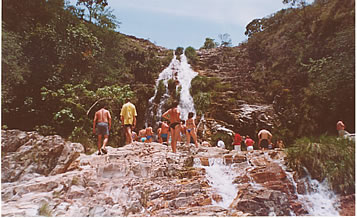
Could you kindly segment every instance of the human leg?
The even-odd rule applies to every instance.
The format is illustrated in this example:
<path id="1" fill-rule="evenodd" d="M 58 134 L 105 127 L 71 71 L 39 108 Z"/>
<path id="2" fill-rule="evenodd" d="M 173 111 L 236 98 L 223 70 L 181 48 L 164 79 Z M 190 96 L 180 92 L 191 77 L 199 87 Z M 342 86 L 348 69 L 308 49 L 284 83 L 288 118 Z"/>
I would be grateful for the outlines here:
<path id="1" fill-rule="evenodd" d="M 97 136 L 98 140 L 97 138 L 98 142 L 97 140 L 98 154 L 102 153 L 101 152 L 101 147 L 102 139 L 102 135 L 99 135 Z"/>
<path id="2" fill-rule="evenodd" d="M 125 129 L 126 143 L 127 144 L 133 143 L 132 142 L 131 131 L 131 127 L 130 126 L 126 126 Z"/>
<path id="3" fill-rule="evenodd" d="M 196 148 L 198 148 L 197 137 L 197 135 L 195 131 L 191 131 L 191 134 L 193 139 L 196 146 Z"/>

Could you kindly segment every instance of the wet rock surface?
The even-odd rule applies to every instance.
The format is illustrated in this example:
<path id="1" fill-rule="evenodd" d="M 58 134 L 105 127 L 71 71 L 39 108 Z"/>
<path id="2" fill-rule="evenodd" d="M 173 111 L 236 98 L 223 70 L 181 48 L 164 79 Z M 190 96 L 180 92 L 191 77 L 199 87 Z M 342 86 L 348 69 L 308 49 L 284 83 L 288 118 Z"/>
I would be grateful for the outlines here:
<path id="1" fill-rule="evenodd" d="M 234 216 L 305 215 L 306 211 L 303 204 L 298 200 L 297 193 L 294 183 L 283 168 L 284 156 L 284 151 L 264 151 L 245 152 L 230 151 L 215 147 L 210 147 L 178 145 L 178 153 L 172 153 L 170 147 L 157 143 L 134 143 L 118 148 L 107 147 L 108 154 L 99 156 L 95 154 L 87 155 L 83 153 L 84 149 L 80 144 L 67 142 L 58 136 L 43 137 L 33 132 L 10 131 L 2 131 L 2 146 L 3 150 L 2 167 L 2 205 L 1 216 L 8 216 L 140 216 Z M 236 187 L 231 190 L 234 197 L 227 207 L 219 206 L 224 199 L 222 193 L 214 188 L 206 173 L 206 167 L 210 167 L 212 159 L 218 159 L 234 173 L 234 177 L 231 182 Z"/>

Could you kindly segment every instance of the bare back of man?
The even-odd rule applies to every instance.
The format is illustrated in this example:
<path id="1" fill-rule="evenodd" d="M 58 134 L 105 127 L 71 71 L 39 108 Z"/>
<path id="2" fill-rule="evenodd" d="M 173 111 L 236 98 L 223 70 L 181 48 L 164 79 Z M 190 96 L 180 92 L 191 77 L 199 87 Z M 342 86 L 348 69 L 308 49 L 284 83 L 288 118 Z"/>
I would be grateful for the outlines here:
<path id="1" fill-rule="evenodd" d="M 98 138 L 98 154 L 105 153 L 106 153 L 106 149 L 105 148 L 107 144 L 108 140 L 109 133 L 111 126 L 111 116 L 109 111 L 104 108 L 102 108 L 96 112 L 94 117 L 93 124 L 93 133 L 96 134 L 97 134 Z M 102 136 L 104 136 L 103 147 L 102 144 Z"/>
<path id="2" fill-rule="evenodd" d="M 259 141 L 258 146 L 258 147 L 262 147 L 264 149 L 262 150 L 268 149 L 268 146 L 271 142 L 272 135 L 268 130 L 264 129 L 262 129 L 258 134 Z"/>

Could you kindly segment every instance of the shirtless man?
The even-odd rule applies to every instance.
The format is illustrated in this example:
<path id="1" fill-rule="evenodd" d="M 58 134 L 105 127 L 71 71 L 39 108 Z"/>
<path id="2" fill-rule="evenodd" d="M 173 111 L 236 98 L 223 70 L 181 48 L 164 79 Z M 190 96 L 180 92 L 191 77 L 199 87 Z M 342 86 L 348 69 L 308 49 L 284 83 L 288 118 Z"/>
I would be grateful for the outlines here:
<path id="1" fill-rule="evenodd" d="M 146 138 L 146 142 L 152 142 L 153 136 L 153 131 L 151 126 L 149 124 L 147 128 L 146 126 L 145 132 Z"/>
<path id="2" fill-rule="evenodd" d="M 172 139 L 171 144 L 172 150 L 175 154 L 176 152 L 176 146 L 177 142 L 180 132 L 180 113 L 177 107 L 178 106 L 178 102 L 174 102 L 172 105 L 171 109 L 170 109 L 163 114 L 162 117 L 169 120 L 170 122 L 170 130 Z"/>
<path id="3" fill-rule="evenodd" d="M 106 108 L 104 105 L 101 109 L 96 112 L 94 117 L 93 124 L 93 134 L 97 134 L 98 138 L 97 147 L 98 145 L 98 155 L 101 155 L 102 153 L 106 154 L 107 152 L 105 148 L 107 144 L 108 140 L 109 132 L 111 128 L 111 117 L 110 113 Z M 102 144 L 102 138 L 103 134 L 104 136 L 103 147 Z"/>
<path id="4" fill-rule="evenodd" d="M 196 148 L 198 148 L 197 137 L 196 130 L 196 126 L 194 118 L 193 119 L 194 113 L 189 111 L 188 118 L 186 121 L 186 132 L 187 144 L 189 144 L 190 143 L 191 135 L 193 139 L 195 144 Z"/>
<path id="5" fill-rule="evenodd" d="M 160 143 L 166 142 L 168 146 L 170 133 L 170 128 L 168 124 L 167 125 L 167 121 L 163 121 L 159 126 L 161 127 L 160 130 L 159 137 Z"/>
<path id="6" fill-rule="evenodd" d="M 259 143 L 258 141 L 258 146 L 260 149 L 261 147 L 263 151 L 264 150 L 268 149 L 268 145 L 271 144 L 272 135 L 268 130 L 264 129 L 263 129 L 259 131 L 258 135 Z"/>
<path id="7" fill-rule="evenodd" d="M 144 125 L 143 129 L 140 130 L 138 134 L 138 141 L 141 142 L 145 142 L 146 140 L 146 128 Z"/>

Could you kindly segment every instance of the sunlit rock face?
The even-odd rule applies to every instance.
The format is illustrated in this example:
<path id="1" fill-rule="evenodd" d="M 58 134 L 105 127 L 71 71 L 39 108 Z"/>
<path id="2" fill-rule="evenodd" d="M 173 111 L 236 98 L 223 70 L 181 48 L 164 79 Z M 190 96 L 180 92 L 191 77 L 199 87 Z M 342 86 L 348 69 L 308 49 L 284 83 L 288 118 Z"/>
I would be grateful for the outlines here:
<path id="1" fill-rule="evenodd" d="M 284 165 L 284 152 L 278 150 L 245 152 L 231 151 L 215 147 L 208 147 L 189 145 L 178 145 L 177 153 L 171 153 L 171 147 L 157 143 L 141 143 L 137 142 L 118 148 L 108 147 L 108 154 L 100 156 L 94 154 L 86 156 L 82 145 L 66 141 L 58 136 L 41 136 L 34 132 L 11 131 L 2 131 L 2 205 L 1 216 L 73 216 L 77 217 L 92 216 L 239 216 L 308 215 L 305 203 L 301 201 L 292 172 L 286 172 Z"/>

